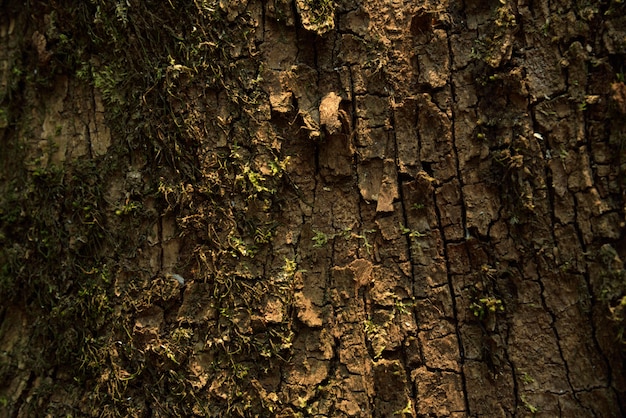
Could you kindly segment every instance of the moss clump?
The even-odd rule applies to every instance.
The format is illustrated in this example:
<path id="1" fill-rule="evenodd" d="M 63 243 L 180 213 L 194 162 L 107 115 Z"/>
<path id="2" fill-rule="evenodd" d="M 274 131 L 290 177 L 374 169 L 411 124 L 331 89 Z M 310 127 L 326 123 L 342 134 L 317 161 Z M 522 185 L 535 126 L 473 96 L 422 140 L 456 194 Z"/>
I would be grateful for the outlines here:
<path id="1" fill-rule="evenodd" d="M 6 303 L 24 306 L 31 313 L 33 342 L 30 367 L 42 375 L 60 373 L 67 385 L 76 384 L 91 391 L 90 406 L 108 416 L 136 416 L 146 402 L 154 413 L 178 416 L 244 413 L 252 409 L 263 415 L 273 401 L 262 402 L 253 383 L 287 357 L 291 345 L 290 296 L 294 266 L 287 275 L 281 264 L 265 271 L 272 261 L 271 245 L 277 221 L 273 215 L 287 159 L 280 151 L 280 141 L 268 126 L 269 112 L 263 110 L 253 22 L 249 15 L 222 9 L 218 1 L 135 2 L 96 0 L 78 3 L 65 1 L 12 8 L 15 18 L 27 22 L 21 35 L 28 41 L 37 30 L 42 47 L 38 49 L 26 41 L 21 45 L 11 85 L 21 86 L 0 100 L 1 109 L 12 109 L 1 122 L 12 153 L 3 155 L 3 176 L 0 180 L 0 295 Z M 49 94 L 60 78 L 102 97 L 107 125 L 111 128 L 112 144 L 105 155 L 82 157 L 53 164 L 47 152 L 37 161 L 19 137 L 30 130 L 26 106 L 36 105 L 34 92 Z M 146 312 L 163 311 L 170 322 L 182 302 L 177 281 L 167 281 L 167 272 L 135 267 L 154 242 L 149 238 L 166 217 L 175 219 L 176 237 L 185 237 L 177 272 L 187 283 L 200 282 L 216 314 L 203 322 L 169 323 L 149 340 L 136 330 L 136 318 Z M 221 381 L 227 397 L 191 380 L 190 362 L 200 345 L 202 354 L 213 359 L 207 366 L 208 381 Z M 268 323 L 259 307 L 266 305 L 269 294 L 277 312 Z M 111 202 L 111 189 L 123 182 L 124 198 Z M 132 179 L 124 176 L 132 168 Z"/>

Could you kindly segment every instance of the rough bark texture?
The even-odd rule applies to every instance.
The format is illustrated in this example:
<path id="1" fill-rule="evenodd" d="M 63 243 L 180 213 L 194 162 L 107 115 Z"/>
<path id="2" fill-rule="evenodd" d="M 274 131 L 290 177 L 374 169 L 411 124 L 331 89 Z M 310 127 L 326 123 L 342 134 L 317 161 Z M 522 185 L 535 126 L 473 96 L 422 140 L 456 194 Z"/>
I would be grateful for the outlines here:
<path id="1" fill-rule="evenodd" d="M 626 168 L 626 90 L 623 65 L 626 54 L 626 9 L 620 1 L 474 1 L 306 0 L 155 2 L 95 0 L 79 6 L 63 1 L 47 3 L 3 1 L 0 22 L 0 245 L 0 416 L 408 416 L 453 417 L 474 416 L 617 417 L 626 414 L 626 387 L 622 335 L 626 305 L 624 176 Z"/>

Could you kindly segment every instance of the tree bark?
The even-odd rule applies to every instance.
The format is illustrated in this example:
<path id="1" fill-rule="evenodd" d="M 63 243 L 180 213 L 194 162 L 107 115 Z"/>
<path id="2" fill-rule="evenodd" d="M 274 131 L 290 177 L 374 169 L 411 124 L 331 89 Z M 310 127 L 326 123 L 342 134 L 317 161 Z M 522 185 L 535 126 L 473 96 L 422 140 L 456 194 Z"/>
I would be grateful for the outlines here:
<path id="1" fill-rule="evenodd" d="M 0 404 L 0 416 L 217 416 L 616 417 L 626 415 L 623 330 L 626 306 L 625 234 L 626 106 L 624 59 L 626 55 L 626 6 L 617 1 L 488 1 L 392 2 L 384 0 L 151 1 L 21 2 L 4 0 L 0 20 L 0 222 Z"/>

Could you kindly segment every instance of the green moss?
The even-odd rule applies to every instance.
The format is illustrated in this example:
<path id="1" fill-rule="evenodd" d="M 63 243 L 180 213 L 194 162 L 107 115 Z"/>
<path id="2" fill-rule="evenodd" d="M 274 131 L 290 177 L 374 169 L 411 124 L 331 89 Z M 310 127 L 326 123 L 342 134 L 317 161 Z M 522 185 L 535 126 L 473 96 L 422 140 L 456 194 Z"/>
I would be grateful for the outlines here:
<path id="1" fill-rule="evenodd" d="M 313 23 L 318 24 L 323 24 L 330 20 L 334 19 L 334 14 L 336 7 L 336 3 L 332 0 L 306 0 L 305 2 L 312 12 L 313 16 L 314 16 Z"/>
<path id="2" fill-rule="evenodd" d="M 68 161 L 55 166 L 46 158 L 24 161 L 30 150 L 13 150 L 11 178 L 0 178 L 0 295 L 6 302 L 25 305 L 38 320 L 33 322 L 33 368 L 43 375 L 49 369 L 63 370 L 71 381 L 91 390 L 91 406 L 114 416 L 130 416 L 139 408 L 127 399 L 143 398 L 151 402 L 155 390 L 165 402 L 151 406 L 157 415 L 188 416 L 194 411 L 244 411 L 254 407 L 262 415 L 264 408 L 250 382 L 289 354 L 292 337 L 289 311 L 294 267 L 291 263 L 267 272 L 258 267 L 269 260 L 276 222 L 274 215 L 287 161 L 271 132 L 258 135 L 264 120 L 258 114 L 260 70 L 254 54 L 254 26 L 245 13 L 228 20 L 217 2 L 138 2 L 96 0 L 89 2 L 40 5 L 20 9 L 46 37 L 51 58 L 43 72 L 34 49 L 24 49 L 25 62 L 14 75 L 14 85 L 22 85 L 1 109 L 18 109 L 29 100 L 25 92 L 52 87 L 60 76 L 101 96 L 113 143 L 104 157 Z M 204 283 L 219 317 L 200 333 L 213 360 L 210 379 L 222 379 L 231 394 L 226 400 L 195 388 L 187 378 L 190 350 L 198 329 L 186 323 L 161 336 L 162 344 L 146 347 L 133 333 L 135 314 L 156 305 L 176 310 L 179 295 L 154 273 L 133 270 L 136 256 L 150 245 L 145 240 L 158 227 L 162 213 L 176 217 L 177 237 L 185 238 L 179 273 L 192 282 Z M 146 184 L 128 189 L 121 201 L 107 201 L 113 182 L 123 183 L 129 161 L 136 165 Z M 10 139 L 19 142 L 17 127 L 28 125 L 27 115 L 13 110 L 6 113 Z M 274 296 L 282 319 L 259 324 L 266 295 Z M 133 277 L 127 289 L 119 290 L 116 284 L 125 276 Z M 216 132 L 221 133 L 220 146 L 206 150 L 206 145 L 218 142 Z M 215 109 L 228 110 L 228 120 Z M 232 45 L 244 45 L 239 52 Z"/>
<path id="3" fill-rule="evenodd" d="M 493 297 L 481 297 L 470 304 L 470 309 L 475 317 L 482 321 L 486 315 L 492 314 L 492 315 L 500 312 L 504 312 L 504 307 L 501 299 Z"/>

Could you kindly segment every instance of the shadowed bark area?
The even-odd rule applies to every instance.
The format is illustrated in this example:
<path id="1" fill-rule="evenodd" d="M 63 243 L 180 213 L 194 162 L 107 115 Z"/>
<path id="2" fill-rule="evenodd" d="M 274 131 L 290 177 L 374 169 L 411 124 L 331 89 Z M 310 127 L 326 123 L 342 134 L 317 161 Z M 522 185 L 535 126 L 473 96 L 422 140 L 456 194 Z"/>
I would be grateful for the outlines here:
<path id="1" fill-rule="evenodd" d="M 625 415 L 624 337 L 626 301 L 624 176 L 626 167 L 625 5 L 616 1 L 467 1 L 307 0 L 156 2 L 94 0 L 78 7 L 67 0 L 48 4 L 0 1 L 6 12 L 0 18 L 0 295 L 0 417 L 55 416 L 277 416 L 354 417 L 577 416 L 616 417 Z"/>

